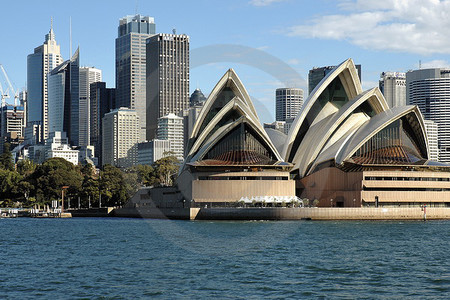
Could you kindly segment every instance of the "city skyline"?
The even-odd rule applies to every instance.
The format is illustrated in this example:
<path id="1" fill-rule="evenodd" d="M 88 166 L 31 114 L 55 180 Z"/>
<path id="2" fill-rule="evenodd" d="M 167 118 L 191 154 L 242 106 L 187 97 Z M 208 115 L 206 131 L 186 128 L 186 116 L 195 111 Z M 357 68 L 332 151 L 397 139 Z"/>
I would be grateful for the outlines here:
<path id="1" fill-rule="evenodd" d="M 117 26 L 119 18 L 136 13 L 155 18 L 156 33 L 171 33 L 174 28 L 178 34 L 185 33 L 191 37 L 192 64 L 190 89 L 192 93 L 198 86 L 207 96 L 215 84 L 212 79 L 231 67 L 238 70 L 241 77 L 254 101 L 262 122 L 272 122 L 275 118 L 275 89 L 286 85 L 266 70 L 262 71 L 235 61 L 230 62 L 218 57 L 216 62 L 205 64 L 195 63 L 197 49 L 213 45 L 241 45 L 261 51 L 279 59 L 291 67 L 305 80 L 310 68 L 332 65 L 349 57 L 361 64 L 363 72 L 362 77 L 364 89 L 377 85 L 380 73 L 385 71 L 404 72 L 411 69 L 418 69 L 420 60 L 423 68 L 448 66 L 447 51 L 450 40 L 444 34 L 448 20 L 445 16 L 449 10 L 450 1 L 410 1 L 406 4 L 402 1 L 387 1 L 380 3 L 368 0 L 364 1 L 317 1 L 312 4 L 305 1 L 288 1 L 254 0 L 250 1 L 229 1 L 225 3 L 211 3 L 207 1 L 159 3 L 138 2 L 129 4 L 113 1 L 107 3 L 81 1 L 71 7 L 56 1 L 47 1 L 43 3 L 28 3 L 25 10 L 22 3 L 11 3 L 11 10 L 21 11 L 21 16 L 28 21 L 23 24 L 14 21 L 12 14 L 7 14 L 3 20 L 4 24 L 18 24 L 4 36 L 11 46 L 0 49 L 0 61 L 5 67 L 11 80 L 17 89 L 21 89 L 26 83 L 26 57 L 38 45 L 42 44 L 44 36 L 48 33 L 52 16 L 54 31 L 64 60 L 69 59 L 70 42 L 69 38 L 70 18 L 72 25 L 72 50 L 79 46 L 83 55 L 79 66 L 91 66 L 103 70 L 107 87 L 114 87 L 114 43 L 117 36 Z M 19 39 L 17 34 L 21 31 L 26 32 L 25 38 Z M 345 22 L 335 23 L 346 15 Z M 303 86 L 297 86 L 307 91 L 305 81 Z M 22 27 L 31 22 L 33 26 Z M 103 12 L 100 19 L 98 11 Z"/>

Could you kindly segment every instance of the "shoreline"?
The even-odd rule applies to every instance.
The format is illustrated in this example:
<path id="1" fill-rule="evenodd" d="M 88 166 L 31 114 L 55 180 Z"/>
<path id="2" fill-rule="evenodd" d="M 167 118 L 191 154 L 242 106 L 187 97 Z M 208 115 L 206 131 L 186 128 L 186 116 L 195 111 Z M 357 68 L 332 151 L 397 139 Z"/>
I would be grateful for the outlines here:
<path id="1" fill-rule="evenodd" d="M 284 208 L 277 207 L 273 208 L 122 208 L 114 210 L 113 216 L 118 217 L 147 218 L 162 219 L 160 218 L 174 219 L 197 220 L 450 220 L 450 208 L 426 208 L 426 215 L 420 207 L 406 208 L 304 208 Z"/>
<path id="2" fill-rule="evenodd" d="M 83 217 L 113 217 L 136 218 L 159 219 L 200 220 L 291 220 L 344 220 L 450 220 L 450 207 L 427 207 L 425 212 L 419 207 L 406 207 L 352 208 L 319 208 L 315 207 L 311 208 L 306 207 L 296 208 L 271 207 L 261 208 L 257 207 L 237 208 L 166 208 L 144 207 L 129 208 L 131 207 L 117 208 L 109 207 L 105 208 L 75 209 L 66 210 L 66 217 L 82 218 Z M 22 210 L 18 217 L 38 217 Z"/>

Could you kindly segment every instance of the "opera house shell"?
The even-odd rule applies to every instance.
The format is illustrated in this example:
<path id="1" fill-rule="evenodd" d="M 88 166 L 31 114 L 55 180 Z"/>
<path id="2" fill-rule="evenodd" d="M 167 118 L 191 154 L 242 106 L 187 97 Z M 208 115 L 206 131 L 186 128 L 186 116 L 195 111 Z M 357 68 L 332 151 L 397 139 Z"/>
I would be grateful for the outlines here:
<path id="1" fill-rule="evenodd" d="M 188 143 L 186 159 L 178 177 L 178 187 L 185 198 L 194 203 L 220 204 L 239 201 L 243 197 L 269 196 L 274 197 L 298 197 L 317 202 L 322 206 L 356 207 L 367 206 L 408 206 L 422 204 L 437 206 L 448 206 L 450 202 L 450 176 L 448 165 L 428 160 L 428 145 L 423 118 L 417 106 L 389 107 L 378 87 L 363 92 L 354 62 L 350 59 L 339 65 L 320 82 L 309 96 L 293 123 L 287 136 L 275 130 L 264 130 L 249 96 L 235 72 L 230 69 L 220 80 L 209 96 L 196 122 Z"/>

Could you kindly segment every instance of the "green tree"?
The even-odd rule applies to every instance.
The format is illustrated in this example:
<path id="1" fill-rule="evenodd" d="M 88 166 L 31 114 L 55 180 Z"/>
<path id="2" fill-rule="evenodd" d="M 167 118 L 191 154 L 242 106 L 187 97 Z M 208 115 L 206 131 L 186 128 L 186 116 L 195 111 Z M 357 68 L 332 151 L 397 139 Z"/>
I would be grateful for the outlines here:
<path id="1" fill-rule="evenodd" d="M 179 162 L 177 158 L 171 153 L 164 153 L 169 155 L 162 158 L 158 160 L 154 163 L 155 173 L 160 185 L 165 186 L 171 186 L 175 180 L 179 169 Z"/>
<path id="2" fill-rule="evenodd" d="M 0 169 L 0 198 L 3 202 L 0 205 L 8 206 L 14 201 L 23 200 L 23 195 L 20 190 L 20 184 L 22 177 L 18 172 L 5 169 Z"/>
<path id="3" fill-rule="evenodd" d="M 103 169 L 100 173 L 99 186 L 102 197 L 102 205 L 107 206 L 120 206 L 124 204 L 128 199 L 126 183 L 123 175 L 119 168 L 109 165 L 105 165 Z"/>
<path id="4" fill-rule="evenodd" d="M 62 158 L 51 158 L 43 163 L 42 165 L 37 166 L 35 170 L 27 179 L 29 183 L 33 186 L 33 190 L 31 192 L 31 196 L 35 197 L 38 202 L 44 204 L 50 204 L 52 200 L 56 200 L 60 198 L 63 185 L 64 186 L 69 186 L 66 196 L 68 197 L 77 198 L 81 188 L 83 180 L 81 173 L 78 167 Z"/>
<path id="5" fill-rule="evenodd" d="M 0 156 L 0 167 L 7 170 L 14 170 L 14 164 L 12 155 L 10 151 L 10 145 L 9 143 L 5 143 L 3 148 L 3 152 Z"/>
<path id="6" fill-rule="evenodd" d="M 16 168 L 20 175 L 21 174 L 23 176 L 27 176 L 34 172 L 36 168 L 36 166 L 33 162 L 33 161 L 27 159 L 25 160 L 20 160 L 17 164 L 17 168 Z"/>
<path id="7" fill-rule="evenodd" d="M 137 173 L 138 179 L 139 184 L 142 186 L 151 186 L 155 185 L 158 181 L 156 177 L 155 170 L 152 166 L 148 165 L 139 165 L 135 167 Z"/>

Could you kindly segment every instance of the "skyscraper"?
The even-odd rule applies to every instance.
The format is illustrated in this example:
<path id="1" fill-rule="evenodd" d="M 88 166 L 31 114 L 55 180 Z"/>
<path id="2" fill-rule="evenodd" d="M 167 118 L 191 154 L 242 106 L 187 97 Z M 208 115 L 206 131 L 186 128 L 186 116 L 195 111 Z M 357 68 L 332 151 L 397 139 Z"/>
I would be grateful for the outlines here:
<path id="1" fill-rule="evenodd" d="M 49 32 L 45 37 L 45 40 L 43 44 L 35 48 L 33 54 L 28 55 L 27 60 L 27 82 L 28 100 L 27 107 L 28 113 L 27 126 L 30 126 L 29 134 L 33 134 L 40 133 L 40 136 L 30 136 L 26 138 L 36 143 L 43 143 L 48 136 L 49 132 L 48 125 L 48 90 L 47 75 L 50 71 L 63 62 L 63 59 L 60 53 L 60 48 L 55 39 L 55 38 L 52 26 Z M 33 130 L 36 126 L 41 127 L 39 130 Z"/>
<path id="2" fill-rule="evenodd" d="M 11 150 L 17 145 L 24 141 L 24 110 L 23 106 L 15 106 L 6 104 L 0 107 L 0 122 L 1 126 L 0 135 L 0 153 L 3 153 L 4 143 L 8 143 L 12 146 L 10 148 Z"/>
<path id="3" fill-rule="evenodd" d="M 116 108 L 115 94 L 116 88 L 106 88 L 106 82 L 93 82 L 90 87 L 90 145 L 94 146 L 95 155 L 99 160 L 99 165 L 103 165 L 102 162 L 102 120 L 105 114 Z"/>
<path id="4" fill-rule="evenodd" d="M 179 35 L 173 34 L 159 34 L 152 37 L 147 40 L 147 131 L 146 139 L 150 140 L 155 138 L 158 121 L 158 119 L 171 113 L 177 115 L 189 107 L 189 36 L 183 34 Z"/>
<path id="5" fill-rule="evenodd" d="M 276 91 L 276 121 L 285 121 L 290 118 L 295 118 L 300 110 L 303 104 L 303 90 L 299 88 L 277 88 Z"/>
<path id="6" fill-rule="evenodd" d="M 64 62 L 51 71 L 48 76 L 48 124 L 49 132 L 66 132 L 70 143 L 73 146 L 79 146 L 79 49 L 77 49 L 71 59 Z"/>
<path id="7" fill-rule="evenodd" d="M 154 18 L 146 16 L 135 15 L 123 17 L 119 22 L 118 35 L 116 42 L 116 87 L 117 107 L 128 107 L 136 110 L 140 120 L 140 140 L 145 140 L 146 116 L 146 39 L 155 34 L 155 27 Z"/>
<path id="8" fill-rule="evenodd" d="M 450 163 L 450 69 L 439 68 L 433 69 L 423 69 L 411 71 L 406 73 L 406 90 L 407 104 L 417 105 L 425 119 L 433 121 L 438 124 L 438 138 L 439 160 L 443 162 Z"/>
<path id="9" fill-rule="evenodd" d="M 327 66 L 318 68 L 315 67 L 309 71 L 308 78 L 308 94 L 312 94 L 311 93 L 314 89 L 326 75 L 332 71 L 336 66 Z M 358 72 L 359 79 L 361 80 L 361 65 L 355 65 Z"/>
<path id="10" fill-rule="evenodd" d="M 120 167 L 127 168 L 137 164 L 138 150 L 138 137 L 139 118 L 134 110 L 126 108 L 119 108 L 107 113 L 103 118 L 103 124 L 102 141 L 103 145 L 102 150 L 102 161 L 103 165 L 108 164 Z"/>
<path id="11" fill-rule="evenodd" d="M 102 79 L 102 71 L 98 69 L 91 67 L 81 67 L 79 74 L 79 80 L 80 84 L 79 89 L 80 96 L 79 107 L 79 146 L 85 146 L 90 145 L 90 93 L 90 84 L 96 82 L 100 82 Z"/>
<path id="12" fill-rule="evenodd" d="M 384 96 L 387 101 L 390 108 L 398 106 L 406 106 L 406 74 L 397 72 L 382 72 L 380 78 L 379 83 L 379 87 Z"/>

